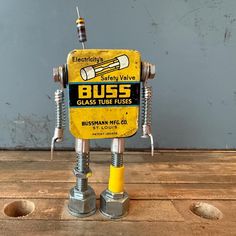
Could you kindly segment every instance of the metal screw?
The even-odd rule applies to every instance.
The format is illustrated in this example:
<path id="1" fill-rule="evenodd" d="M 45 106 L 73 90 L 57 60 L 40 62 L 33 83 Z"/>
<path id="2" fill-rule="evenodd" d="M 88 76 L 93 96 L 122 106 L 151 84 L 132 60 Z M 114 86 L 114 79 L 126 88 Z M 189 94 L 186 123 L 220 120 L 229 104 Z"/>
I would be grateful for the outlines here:
<path id="1" fill-rule="evenodd" d="M 143 61 L 142 63 L 141 78 L 142 81 L 145 82 L 149 79 L 153 79 L 155 76 L 156 71 L 155 70 L 155 65 L 148 62 Z"/>
<path id="2" fill-rule="evenodd" d="M 123 165 L 123 156 L 125 144 L 124 143 L 124 138 L 114 138 L 112 141 L 111 147 L 112 157 L 111 162 L 112 166 L 117 167 L 122 167 Z"/>
<path id="3" fill-rule="evenodd" d="M 94 191 L 88 184 L 88 176 L 91 175 L 91 171 L 89 167 L 89 140 L 81 139 L 76 139 L 76 148 L 77 161 L 76 165 L 74 169 L 74 174 L 76 178 L 76 186 L 71 189 L 69 197 L 69 203 L 68 205 L 69 211 L 72 215 L 80 217 L 84 217 L 92 214 L 95 213 L 96 209 L 96 195 Z"/>
<path id="4" fill-rule="evenodd" d="M 154 79 L 156 72 L 155 65 L 150 63 L 149 64 L 149 74 L 148 78 L 150 79 Z"/>
<path id="5" fill-rule="evenodd" d="M 122 167 L 123 165 L 123 153 L 112 153 L 111 165 L 115 167 Z"/>
<path id="6" fill-rule="evenodd" d="M 66 65 L 64 65 L 57 67 L 53 68 L 53 78 L 54 82 L 57 82 L 61 84 L 62 88 L 66 88 L 66 86 L 68 83 L 68 77 Z"/>
<path id="7" fill-rule="evenodd" d="M 89 165 L 89 153 L 77 153 L 77 163 L 74 173 L 77 169 L 77 171 L 84 175 L 84 177 L 76 176 L 76 186 L 79 191 L 83 192 L 87 190 L 88 184 L 88 180 L 86 176 L 86 174 L 90 172 Z"/>
<path id="8" fill-rule="evenodd" d="M 60 82 L 60 78 L 59 69 L 60 68 L 57 67 L 53 68 L 53 78 L 54 82 Z"/>

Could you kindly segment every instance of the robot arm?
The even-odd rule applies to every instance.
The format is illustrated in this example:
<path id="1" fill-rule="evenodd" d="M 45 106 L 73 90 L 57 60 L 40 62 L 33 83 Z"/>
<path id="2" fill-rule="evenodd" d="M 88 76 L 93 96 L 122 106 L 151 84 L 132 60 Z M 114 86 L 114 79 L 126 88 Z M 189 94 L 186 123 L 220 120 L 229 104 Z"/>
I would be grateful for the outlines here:
<path id="1" fill-rule="evenodd" d="M 155 65 L 151 64 L 147 62 L 142 62 L 142 71 L 141 75 L 142 85 L 143 86 L 142 91 L 142 138 L 150 138 L 151 146 L 151 155 L 154 156 L 154 146 L 153 137 L 151 129 L 152 117 L 152 87 L 147 84 L 148 79 L 153 79 L 155 76 Z"/>
<path id="2" fill-rule="evenodd" d="M 57 89 L 55 93 L 56 114 L 56 124 L 53 137 L 52 136 L 51 147 L 51 161 L 53 158 L 53 154 L 54 146 L 55 142 L 60 142 L 63 140 L 65 123 L 65 110 L 64 95 L 64 91 L 60 89 Z"/>
<path id="3" fill-rule="evenodd" d="M 55 142 L 61 142 L 63 141 L 64 131 L 66 116 L 64 96 L 64 87 L 66 87 L 66 83 L 65 79 L 67 78 L 65 66 L 60 66 L 62 67 L 54 68 L 53 73 L 53 77 L 55 82 L 59 82 L 61 86 L 61 88 L 56 90 L 54 96 L 55 103 L 56 107 L 56 124 L 53 137 L 52 136 L 51 147 L 51 161 L 53 158 L 53 154 Z"/>

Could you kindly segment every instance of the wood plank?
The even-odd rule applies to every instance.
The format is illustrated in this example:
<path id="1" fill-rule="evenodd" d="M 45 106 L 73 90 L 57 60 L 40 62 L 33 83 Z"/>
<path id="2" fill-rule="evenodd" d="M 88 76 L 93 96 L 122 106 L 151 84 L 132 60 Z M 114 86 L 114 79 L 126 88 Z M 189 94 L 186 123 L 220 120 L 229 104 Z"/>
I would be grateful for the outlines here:
<path id="1" fill-rule="evenodd" d="M 144 221 L 152 221 L 154 222 L 159 221 L 163 222 L 168 221 L 172 221 L 176 222 L 183 221 L 182 217 L 176 210 L 171 201 L 160 201 L 146 200 L 140 201 L 134 200 L 130 202 L 130 207 L 129 214 L 120 220 L 123 221 L 137 222 Z M 70 215 L 67 209 L 68 200 L 62 199 L 31 199 L 30 201 L 34 202 L 35 206 L 35 211 L 27 216 L 23 217 L 25 219 L 51 220 L 73 220 L 77 221 L 77 218 Z M 98 210 L 94 215 L 87 218 L 79 219 L 82 221 L 92 220 L 101 221 L 105 221 L 110 220 L 101 215 Z M 0 209 L 4 209 L 6 205 L 13 201 L 12 199 L 0 199 Z M 1 210 L 0 215 L 0 219 L 13 219 L 7 216 Z"/>
<path id="2" fill-rule="evenodd" d="M 53 235 L 102 235 L 106 234 L 119 235 L 199 235 L 235 235 L 236 229 L 236 152 L 209 152 L 161 151 L 155 154 L 158 158 L 151 158 L 148 153 L 140 153 L 134 152 L 126 154 L 126 188 L 131 198 L 129 214 L 121 220 L 111 221 L 101 216 L 98 211 L 94 216 L 83 219 L 73 217 L 67 213 L 68 191 L 74 184 L 75 179 L 72 173 L 74 162 L 74 152 L 57 152 L 58 158 L 51 162 L 47 159 L 50 152 L 0 152 L 0 210 L 0 235 L 33 235 Z M 110 154 L 106 152 L 99 153 L 93 152 L 92 157 L 92 167 L 94 174 L 90 181 L 99 197 L 99 193 L 106 188 L 108 178 Z M 16 219 L 7 217 L 3 214 L 4 205 L 18 199 L 29 199 L 37 205 L 34 212 L 28 216 Z M 224 216 L 222 220 L 216 221 L 207 220 L 194 215 L 188 208 L 195 201 L 203 201 L 212 204 L 220 209 Z"/>
<path id="3" fill-rule="evenodd" d="M 223 214 L 223 218 L 216 222 L 235 222 L 236 225 L 236 201 L 224 200 L 220 201 L 216 200 L 201 200 L 201 202 L 205 202 L 213 205 L 219 209 Z M 190 223 L 196 222 L 200 223 L 201 222 L 207 222 L 212 221 L 197 216 L 190 211 L 189 208 L 191 204 L 199 201 L 191 200 L 172 200 L 173 204 L 179 213 L 184 217 L 186 223 L 187 222 L 192 222 Z"/>
<path id="4" fill-rule="evenodd" d="M 48 151 L 0 151 L 0 161 L 50 161 L 50 152 Z M 127 163 L 128 162 L 142 162 L 145 160 L 150 160 L 154 159 L 150 156 L 150 153 L 130 152 L 132 153 L 128 152 L 124 155 L 130 158 L 126 158 Z M 54 153 L 54 157 L 53 161 L 57 162 L 58 161 L 75 161 L 76 157 L 74 151 L 55 151 Z M 91 151 L 90 154 L 91 160 L 96 163 L 97 161 L 98 163 L 105 162 L 110 162 L 111 156 L 110 152 L 95 152 Z"/>
<path id="5" fill-rule="evenodd" d="M 36 236 L 39 235 L 58 235 L 56 236 L 65 235 L 69 235 L 71 236 L 76 235 L 87 236 L 85 235 L 96 236 L 110 235 L 114 236 L 127 235 L 131 236 L 144 235 L 150 235 L 148 236 L 157 235 L 168 236 L 173 235 L 180 236 L 189 235 L 193 235 L 191 227 L 195 226 L 190 226 L 185 223 L 169 222 L 134 222 L 106 221 L 102 222 L 92 221 L 64 221 L 40 220 L 42 221 L 34 220 L 26 220 L 22 221 L 16 220 L 0 220 L 0 226 L 2 235 L 8 236 L 21 235 L 27 236 L 32 234 Z M 227 233 L 233 232 L 236 227 L 232 225 L 232 227 L 227 227 L 225 231 Z M 203 232 L 202 228 L 199 227 L 198 232 Z M 218 227 L 216 227 L 215 232 L 220 232 Z M 222 235 L 227 235 L 225 234 L 219 234 Z"/>
<path id="6" fill-rule="evenodd" d="M 106 221 L 102 222 L 92 221 L 79 221 L 81 220 L 74 221 L 30 220 L 0 220 L 0 226 L 2 235 L 6 236 L 23 235 L 25 236 L 30 235 L 47 235 L 51 236 L 52 235 L 71 235 L 69 236 L 79 235 L 83 236 L 90 235 L 95 236 L 112 235 L 116 236 L 125 235 L 133 236 L 142 235 L 157 236 L 155 235 L 168 236 L 185 236 L 196 235 L 226 236 L 235 235 L 236 229 L 236 224 L 232 223 L 221 223 L 217 222 L 195 223 L 190 224 L 183 222 L 136 222 Z"/>
<path id="7" fill-rule="evenodd" d="M 177 163 L 179 164 L 139 163 L 127 163 L 125 172 L 126 178 L 126 183 L 201 183 L 236 183 L 236 168 L 235 163 L 221 165 L 207 164 L 203 165 L 194 163 L 185 164 Z M 74 163 L 66 162 L 50 162 L 26 161 L 22 162 L 16 161 L 0 161 L 0 176 L 1 182 L 44 182 L 74 182 L 75 179 L 72 173 Z M 103 164 L 91 163 L 91 167 L 93 171 L 93 177 L 89 180 L 93 183 L 107 183 L 109 172 L 109 164 Z"/>
<path id="8" fill-rule="evenodd" d="M 207 151 L 192 151 L 190 150 L 186 151 L 183 150 L 179 151 L 161 151 L 155 152 L 155 157 L 151 157 L 149 152 L 125 152 L 125 161 L 129 163 L 130 162 L 165 162 L 205 162 L 220 163 L 224 162 L 236 163 L 236 152 L 228 151 L 221 151 L 217 152 Z M 0 151 L 0 161 L 46 161 L 50 161 L 50 151 Z M 72 151 L 55 151 L 55 156 L 54 161 L 75 161 L 75 153 Z M 91 151 L 91 160 L 96 163 L 109 162 L 111 158 L 110 152 L 95 152 Z"/>
<path id="9" fill-rule="evenodd" d="M 201 172 L 185 171 L 174 171 L 170 170 L 164 171 L 150 171 L 150 169 L 144 167 L 149 165 L 144 165 L 133 163 L 128 163 L 126 166 L 125 176 L 126 180 L 126 183 L 236 183 L 236 173 L 233 172 L 219 173 L 216 171 Z M 75 180 L 71 170 L 67 170 L 65 165 L 64 169 L 56 169 L 56 163 L 51 163 L 50 168 L 49 166 L 41 169 L 22 169 L 20 168 L 13 171 L 7 170 L 0 170 L 0 176 L 1 182 L 74 182 Z M 109 174 L 109 166 L 102 166 L 102 165 L 93 163 L 91 166 L 94 171 L 93 175 L 90 179 L 90 182 L 95 183 L 107 183 Z"/>
<path id="10" fill-rule="evenodd" d="M 174 222 L 162 220 L 158 221 L 155 218 L 150 221 L 135 221 L 124 218 L 122 220 L 110 221 L 102 217 L 97 215 L 84 219 L 73 218 L 73 219 L 64 218 L 57 220 L 51 218 L 56 218 L 52 208 L 44 209 L 39 208 L 42 210 L 41 217 L 36 220 L 34 216 L 19 218 L 17 220 L 13 218 L 9 220 L 0 218 L 0 227 L 2 235 L 32 235 L 32 231 L 36 235 L 50 235 L 54 234 L 59 235 L 102 235 L 106 234 L 119 235 L 141 235 L 211 235 L 235 235 L 236 229 L 236 225 L 234 221 L 225 219 L 217 221 L 206 220 L 196 216 L 192 215 L 182 223 L 182 221 Z M 196 220 L 192 221 L 192 217 L 196 217 Z M 44 216 L 47 215 L 45 220 L 42 216 Z M 149 215 L 153 212 L 149 210 Z"/>
<path id="11" fill-rule="evenodd" d="M 216 174 L 225 173 L 232 173 L 232 174 L 236 172 L 236 163 L 224 163 L 223 165 L 219 164 L 207 163 L 181 163 L 183 162 L 175 163 L 159 163 L 158 161 L 154 163 L 126 163 L 125 166 L 129 169 L 131 168 L 140 171 L 152 172 L 154 171 L 159 172 L 163 171 L 180 172 L 184 172 L 207 173 L 218 173 Z M 60 170 L 67 170 L 72 171 L 76 163 L 74 162 L 59 161 L 61 162 L 49 162 L 41 161 L 43 162 L 35 161 L 0 161 L 0 171 L 5 171 L 9 170 L 13 171 L 18 170 L 36 170 L 40 171 L 42 170 L 46 171 L 47 170 L 51 171 Z M 103 171 L 103 169 L 109 168 L 109 163 L 105 164 L 91 163 L 91 169 L 94 169 L 96 171 Z"/>
<path id="12" fill-rule="evenodd" d="M 215 183 L 217 184 L 126 184 L 126 190 L 129 194 L 130 198 L 138 200 L 139 199 L 144 200 L 153 199 L 151 200 L 177 199 L 188 200 L 186 199 L 199 200 L 204 199 L 213 200 L 236 200 L 236 184 L 221 184 Z M 74 183 L 54 182 L 50 183 L 46 182 L 34 183 L 28 182 L 24 183 L 0 182 L 0 199 L 11 198 L 22 198 L 26 199 L 35 198 L 39 199 L 41 198 L 48 199 L 46 198 L 59 199 L 67 199 L 69 190 L 74 186 Z M 97 194 L 97 198 L 99 198 L 99 194 L 106 188 L 107 188 L 107 184 L 92 183 L 91 185 L 94 189 Z"/>
<path id="13" fill-rule="evenodd" d="M 212 222 L 212 220 L 208 220 L 195 215 L 189 209 L 191 204 L 196 201 L 190 200 L 131 200 L 129 214 L 123 218 L 118 221 L 141 222 L 141 221 L 158 222 L 187 222 L 191 223 Z M 30 199 L 35 205 L 35 211 L 27 216 L 17 218 L 20 220 L 28 220 L 32 219 L 45 220 L 73 220 L 77 221 L 78 219 L 74 217 L 69 214 L 67 209 L 68 199 Z M 203 200 L 203 201 L 211 204 L 218 208 L 223 214 L 223 218 L 217 222 L 236 222 L 236 201 L 229 201 Z M 106 218 L 97 211 L 94 215 L 87 218 L 79 219 L 82 221 L 110 221 Z M 5 206 L 16 200 L 10 199 L 0 199 L 0 209 L 4 209 Z M 15 218 L 6 216 L 2 210 L 0 213 L 0 220 L 10 219 L 11 220 Z M 99 202 L 97 202 L 97 206 L 99 206 Z"/>

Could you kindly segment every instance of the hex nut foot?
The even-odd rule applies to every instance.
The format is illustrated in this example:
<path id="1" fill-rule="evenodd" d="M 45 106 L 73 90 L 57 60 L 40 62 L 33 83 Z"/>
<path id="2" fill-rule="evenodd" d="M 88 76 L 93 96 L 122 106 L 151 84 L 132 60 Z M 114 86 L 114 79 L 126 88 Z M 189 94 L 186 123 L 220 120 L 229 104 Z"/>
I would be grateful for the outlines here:
<path id="1" fill-rule="evenodd" d="M 100 212 L 105 216 L 111 219 L 117 219 L 123 217 L 128 213 L 129 205 L 129 197 L 127 193 L 126 192 L 122 193 L 113 193 L 108 190 L 106 190 L 102 192 L 100 196 Z"/>
<path id="2" fill-rule="evenodd" d="M 95 213 L 96 211 L 96 195 L 93 189 L 92 189 L 89 185 L 88 188 L 85 192 L 81 192 L 76 189 L 75 187 L 70 190 L 69 197 L 68 209 L 70 214 L 77 217 L 86 217 L 91 215 Z"/>

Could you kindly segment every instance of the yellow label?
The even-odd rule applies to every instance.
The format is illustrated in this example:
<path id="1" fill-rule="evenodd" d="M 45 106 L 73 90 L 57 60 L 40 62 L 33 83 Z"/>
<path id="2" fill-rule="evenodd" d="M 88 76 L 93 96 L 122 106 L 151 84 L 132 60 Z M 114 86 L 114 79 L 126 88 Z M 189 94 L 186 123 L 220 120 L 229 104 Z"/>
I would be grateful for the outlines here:
<path id="1" fill-rule="evenodd" d="M 84 139 L 114 138 L 117 137 L 127 137 L 131 136 L 137 132 L 140 101 L 140 69 L 141 65 L 140 54 L 138 51 L 130 50 L 115 50 L 89 49 L 87 50 L 75 50 L 69 53 L 67 60 L 68 74 L 69 100 L 70 131 L 74 137 Z"/>

